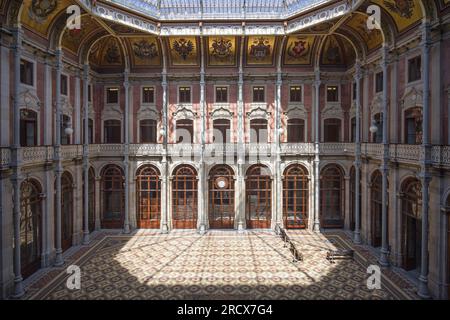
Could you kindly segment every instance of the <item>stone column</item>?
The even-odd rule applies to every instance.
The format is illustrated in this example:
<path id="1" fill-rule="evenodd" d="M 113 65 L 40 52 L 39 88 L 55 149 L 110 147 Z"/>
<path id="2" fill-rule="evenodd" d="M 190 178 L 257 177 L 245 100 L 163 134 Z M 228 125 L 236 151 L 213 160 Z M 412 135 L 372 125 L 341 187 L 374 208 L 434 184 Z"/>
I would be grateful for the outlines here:
<path id="1" fill-rule="evenodd" d="M 101 176 L 96 176 L 95 179 L 95 230 L 100 230 L 101 228 L 101 208 L 102 210 L 101 201 L 102 197 L 101 196 Z"/>
<path id="2" fill-rule="evenodd" d="M 314 118 L 314 129 L 315 127 L 314 143 L 315 146 L 314 151 L 315 155 L 314 160 L 314 171 L 315 175 L 314 179 L 315 201 L 315 208 L 314 224 L 313 229 L 316 233 L 320 231 L 320 222 L 319 218 L 320 204 L 320 152 L 319 148 L 320 138 L 320 128 L 319 124 L 320 110 L 320 87 L 321 83 L 320 78 L 320 70 L 317 68 L 315 71 L 315 76 L 314 87 L 315 91 L 314 108 L 315 113 Z"/>
<path id="3" fill-rule="evenodd" d="M 354 236 L 353 240 L 355 244 L 361 244 L 361 234 L 360 227 L 361 211 L 359 198 L 360 192 L 361 158 L 361 104 L 360 83 L 362 76 L 360 62 L 357 60 L 355 64 L 355 74 L 354 78 L 356 85 L 356 114 L 355 155 L 355 200 L 355 227 Z"/>
<path id="4" fill-rule="evenodd" d="M 20 65 L 22 50 L 22 32 L 19 27 L 13 31 L 14 41 L 13 47 L 14 53 L 14 93 L 13 108 L 13 143 L 11 147 L 11 165 L 13 173 L 11 178 L 13 187 L 13 198 L 14 244 L 14 283 L 15 287 L 13 296 L 16 298 L 20 297 L 25 293 L 22 282 L 23 280 L 21 272 L 21 255 L 20 222 L 21 210 L 20 206 L 21 202 L 20 185 L 22 180 L 21 173 L 20 127 L 20 107 L 19 103 L 20 91 Z"/>
<path id="5" fill-rule="evenodd" d="M 238 99 L 237 103 L 238 125 L 237 138 L 238 136 L 237 150 L 238 156 L 237 191 L 236 189 L 237 195 L 236 199 L 238 202 L 237 211 L 238 231 L 242 231 L 246 228 L 245 213 L 245 182 L 244 177 L 245 149 L 244 136 L 245 138 L 244 125 L 244 106 L 243 91 L 244 87 L 243 68 L 244 41 L 244 37 L 241 37 L 240 58 L 239 68 L 238 75 Z"/>
<path id="6" fill-rule="evenodd" d="M 205 154 L 206 134 L 206 115 L 205 92 L 205 67 L 204 58 L 205 54 L 204 49 L 203 37 L 200 37 L 201 47 L 201 59 L 200 82 L 200 106 L 201 128 L 201 153 L 200 157 L 199 180 L 199 190 L 198 188 L 199 195 L 198 199 L 199 217 L 200 224 L 199 225 L 199 233 L 203 235 L 206 231 L 206 206 L 207 198 L 205 195 L 207 194 L 206 181 L 205 159 L 204 158 Z"/>
<path id="7" fill-rule="evenodd" d="M 56 232 L 55 247 L 56 251 L 55 266 L 60 266 L 64 264 L 62 253 L 61 230 L 61 225 L 62 221 L 61 214 L 61 178 L 63 170 L 61 156 L 61 122 L 62 118 L 61 107 L 61 83 L 62 61 L 62 51 L 60 47 L 56 51 L 56 90 L 55 94 L 56 98 L 56 104 L 55 120 L 56 118 L 55 133 L 54 156 L 56 176 L 56 200 L 54 205 L 56 208 L 55 212 L 56 212 L 55 218 Z"/>
<path id="8" fill-rule="evenodd" d="M 167 150 L 168 138 L 168 99 L 167 92 L 168 88 L 167 79 L 167 73 L 165 63 L 162 74 L 162 87 L 163 91 L 162 102 L 162 128 L 161 132 L 163 136 L 163 146 L 162 169 L 162 179 L 161 190 L 162 188 L 161 200 L 162 204 L 161 209 L 161 231 L 164 233 L 168 233 L 169 230 L 168 225 L 168 218 L 169 206 L 168 197 L 169 199 L 168 190 L 168 175 L 169 177 L 168 168 Z"/>
<path id="9" fill-rule="evenodd" d="M 75 78 L 75 101 L 74 130 L 74 144 L 81 144 L 81 132 L 82 124 L 80 123 L 81 113 L 81 96 L 80 77 L 78 71 Z"/>
<path id="10" fill-rule="evenodd" d="M 84 203 L 83 213 L 84 217 L 83 236 L 83 244 L 88 244 L 90 240 L 89 237 L 89 132 L 89 103 L 88 99 L 89 81 L 89 65 L 85 63 L 83 71 L 83 104 L 84 108 L 83 121 L 84 128 L 83 145 L 83 165 L 84 187 L 83 191 Z"/>
<path id="11" fill-rule="evenodd" d="M 127 234 L 130 233 L 129 205 L 129 179 L 130 181 L 129 172 L 129 71 L 127 68 L 124 73 L 124 85 L 123 83 L 125 94 L 125 100 L 124 123 L 124 169 L 125 181 L 124 185 L 125 199 L 125 209 L 124 226 L 123 233 Z"/>
<path id="12" fill-rule="evenodd" d="M 346 212 L 345 217 L 346 217 L 345 224 L 346 225 L 350 228 L 350 204 L 351 200 L 350 185 L 350 177 L 349 175 L 345 175 L 344 177 L 345 191 L 345 214 Z"/>
<path id="13" fill-rule="evenodd" d="M 430 143 L 430 136 L 429 132 L 430 128 L 430 110 L 429 105 L 430 87 L 429 83 L 430 73 L 430 63 L 429 59 L 430 53 L 430 25 L 428 21 L 425 21 L 422 27 L 423 28 L 422 37 L 422 67 L 423 89 L 423 135 L 421 163 L 421 174 L 420 174 L 422 185 L 422 231 L 421 254 L 421 270 L 419 278 L 419 286 L 418 295 L 425 299 L 430 298 L 428 286 L 428 275 L 429 261 L 428 252 L 429 230 L 428 226 L 429 222 L 429 187 L 431 179 L 431 175 L 428 168 L 432 165 L 431 158 L 431 151 L 432 147 Z"/>
<path id="14" fill-rule="evenodd" d="M 388 117 L 387 118 L 388 110 L 388 74 L 387 70 L 388 62 L 388 47 L 384 44 L 382 49 L 383 51 L 382 65 L 383 73 L 383 110 L 382 114 L 383 124 L 383 155 L 381 168 L 382 178 L 382 246 L 380 252 L 380 257 L 379 262 L 382 267 L 386 267 L 389 266 L 389 262 L 388 233 L 388 214 L 387 210 L 388 196 L 388 189 L 387 191 L 388 184 L 389 156 Z"/>

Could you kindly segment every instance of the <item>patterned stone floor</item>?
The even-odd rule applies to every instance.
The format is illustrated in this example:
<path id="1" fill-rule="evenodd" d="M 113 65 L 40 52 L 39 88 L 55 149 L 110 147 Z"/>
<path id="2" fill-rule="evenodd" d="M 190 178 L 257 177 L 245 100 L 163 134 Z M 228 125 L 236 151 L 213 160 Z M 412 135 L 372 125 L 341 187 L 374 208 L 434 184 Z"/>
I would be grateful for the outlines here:
<path id="1" fill-rule="evenodd" d="M 203 299 L 297 299 L 403 299 L 414 298 L 406 293 L 391 281 L 383 281 L 382 290 L 368 290 L 366 284 L 367 274 L 364 265 L 365 257 L 358 254 L 356 261 L 342 261 L 332 265 L 325 259 L 327 250 L 349 246 L 344 235 L 326 235 L 303 231 L 289 233 L 304 255 L 304 261 L 293 263 L 291 254 L 277 235 L 268 231 L 248 231 L 241 233 L 234 231 L 210 231 L 202 236 L 192 231 L 176 231 L 166 235 L 150 232 L 139 231 L 131 236 L 99 232 L 89 246 L 79 246 L 66 253 L 66 265 L 62 268 L 50 268 L 42 270 L 27 281 L 27 293 L 23 299 Z M 68 275 L 65 268 L 71 264 L 79 265 L 82 273 L 80 290 L 69 290 L 66 286 Z"/>

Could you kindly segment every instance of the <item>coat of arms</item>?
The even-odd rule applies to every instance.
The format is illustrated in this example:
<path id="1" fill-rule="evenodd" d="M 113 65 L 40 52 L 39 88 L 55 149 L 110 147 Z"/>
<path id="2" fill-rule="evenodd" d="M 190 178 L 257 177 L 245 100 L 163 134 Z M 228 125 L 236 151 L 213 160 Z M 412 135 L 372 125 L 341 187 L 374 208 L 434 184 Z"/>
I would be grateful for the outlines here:
<path id="1" fill-rule="evenodd" d="M 142 59 L 152 59 L 158 55 L 157 47 L 155 43 L 153 42 L 151 43 L 145 40 L 141 40 L 141 41 L 133 43 L 133 50 L 136 56 Z"/>
<path id="2" fill-rule="evenodd" d="M 192 55 L 192 53 L 194 49 L 194 45 L 192 41 L 182 38 L 179 39 L 174 41 L 173 44 L 173 48 L 178 55 L 184 60 L 186 60 L 191 53 Z"/>
<path id="3" fill-rule="evenodd" d="M 271 51 L 271 47 L 270 42 L 267 38 L 261 37 L 259 37 L 254 41 L 250 48 L 250 56 L 256 59 L 257 60 L 263 60 L 268 56 L 270 55 Z"/>
<path id="4" fill-rule="evenodd" d="M 117 43 L 111 42 L 109 46 L 106 51 L 105 60 L 109 63 L 120 63 L 120 52 L 118 46 L 115 44 Z"/>
<path id="5" fill-rule="evenodd" d="M 30 18 L 42 23 L 46 17 L 47 17 L 56 9 L 57 5 L 57 1 L 55 0 L 32 0 L 32 2 L 29 10 L 29 14 Z"/>
<path id="6" fill-rule="evenodd" d="M 231 40 L 223 38 L 218 38 L 220 39 L 214 39 L 212 44 L 211 47 L 211 55 L 215 58 L 220 61 L 225 61 L 229 60 L 232 54 L 232 45 Z"/>
<path id="7" fill-rule="evenodd" d="M 299 41 L 294 41 L 290 44 L 288 48 L 287 53 L 290 57 L 294 59 L 298 59 L 307 54 L 309 50 L 309 46 L 308 42 L 300 39 L 297 40 Z"/>
<path id="8" fill-rule="evenodd" d="M 414 5 L 414 1 L 412 0 L 384 0 L 384 4 L 388 9 L 404 18 L 408 19 L 412 17 L 413 13 Z"/>

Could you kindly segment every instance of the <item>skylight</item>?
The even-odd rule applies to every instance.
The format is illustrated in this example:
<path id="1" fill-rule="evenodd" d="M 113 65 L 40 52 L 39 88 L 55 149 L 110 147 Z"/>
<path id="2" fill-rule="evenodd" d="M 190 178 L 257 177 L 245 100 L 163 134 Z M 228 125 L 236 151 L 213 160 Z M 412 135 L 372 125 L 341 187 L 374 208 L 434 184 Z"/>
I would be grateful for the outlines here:
<path id="1" fill-rule="evenodd" d="M 110 2 L 159 20 L 192 20 L 231 19 L 245 20 L 246 19 L 286 19 L 302 12 L 333 1 L 334 0 L 106 0 L 106 2 Z"/>

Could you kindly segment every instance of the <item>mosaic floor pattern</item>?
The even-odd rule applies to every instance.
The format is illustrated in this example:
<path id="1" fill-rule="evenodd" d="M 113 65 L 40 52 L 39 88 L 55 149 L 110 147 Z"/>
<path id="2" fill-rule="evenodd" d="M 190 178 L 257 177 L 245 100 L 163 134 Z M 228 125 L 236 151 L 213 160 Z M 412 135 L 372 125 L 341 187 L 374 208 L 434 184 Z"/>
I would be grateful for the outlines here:
<path id="1" fill-rule="evenodd" d="M 304 261 L 293 263 L 289 250 L 283 246 L 282 240 L 271 231 L 248 231 L 241 233 L 234 231 L 210 231 L 202 236 L 194 232 L 174 232 L 167 234 L 139 232 L 131 236 L 99 233 L 89 246 L 80 246 L 67 257 L 65 268 L 52 268 L 44 270 L 30 282 L 25 299 L 205 299 L 297 299 L 404 299 L 387 285 L 379 290 L 368 290 L 366 284 L 368 274 L 360 262 L 348 260 L 330 264 L 326 259 L 327 250 L 345 247 L 345 241 L 335 237 L 304 231 L 292 233 L 292 237 L 304 255 Z M 81 268 L 81 290 L 69 290 L 65 284 L 69 275 L 64 271 L 68 264 L 75 264 Z"/>

